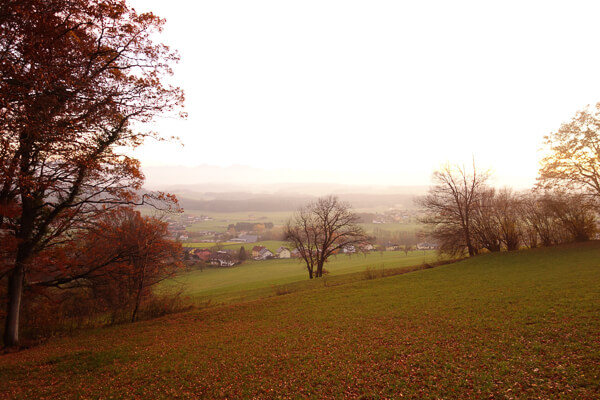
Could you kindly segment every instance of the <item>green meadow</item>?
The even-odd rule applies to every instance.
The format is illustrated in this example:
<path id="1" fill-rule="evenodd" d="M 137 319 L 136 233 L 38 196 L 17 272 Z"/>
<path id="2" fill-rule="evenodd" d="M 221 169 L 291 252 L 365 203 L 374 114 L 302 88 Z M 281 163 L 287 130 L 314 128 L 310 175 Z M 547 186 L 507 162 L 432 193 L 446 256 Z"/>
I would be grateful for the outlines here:
<path id="1" fill-rule="evenodd" d="M 282 241 L 260 241 L 251 243 L 227 242 L 220 243 L 210 242 L 190 242 L 182 243 L 182 247 L 205 248 L 211 249 L 218 245 L 222 246 L 223 249 L 228 249 L 239 250 L 243 246 L 246 252 L 251 255 L 251 251 L 254 246 L 263 246 L 267 248 L 272 252 L 275 253 L 278 248 L 282 246 L 285 247 L 289 247 L 289 243 Z"/>
<path id="2" fill-rule="evenodd" d="M 278 212 L 264 211 L 250 212 L 252 211 L 223 213 L 219 212 L 199 211 L 190 210 L 192 211 L 185 211 L 186 214 L 195 215 L 204 215 L 210 217 L 212 220 L 195 223 L 186 228 L 190 232 L 201 231 L 205 231 L 226 232 L 229 224 L 234 224 L 238 222 L 262 223 L 271 222 L 275 225 L 284 225 L 291 216 L 293 212 Z"/>
<path id="3" fill-rule="evenodd" d="M 73 336 L 51 339 L 37 347 L 0 357 L 0 397 L 9 399 L 114 398 L 165 399 L 251 399 L 399 399 L 478 399 L 489 398 L 516 399 L 590 399 L 600 397 L 600 243 L 592 242 L 578 245 L 505 253 L 488 254 L 451 264 L 378 279 L 357 279 L 330 286 L 316 280 L 321 285 L 252 301 L 240 301 L 138 323 L 80 332 Z M 201 286 L 203 272 L 188 276 L 190 292 L 202 296 L 210 288 Z M 340 261 L 339 270 L 332 264 L 332 275 L 347 276 Z M 301 274 L 301 267 L 288 266 Z"/>
<path id="4" fill-rule="evenodd" d="M 296 259 L 278 259 L 259 261 L 249 260 L 240 265 L 225 268 L 215 267 L 196 270 L 181 274 L 175 279 L 165 284 L 170 288 L 174 286 L 183 288 L 183 293 L 187 296 L 196 304 L 210 302 L 222 303 L 266 297 L 283 291 L 300 290 L 304 286 L 316 285 L 320 286 L 340 280 L 339 276 L 352 273 L 364 274 L 367 269 L 374 275 L 383 275 L 388 270 L 434 262 L 438 259 L 436 251 L 413 251 L 406 254 L 402 252 L 373 252 L 365 254 L 354 254 L 350 256 L 342 254 L 332 256 L 325 267 L 329 273 L 324 280 L 315 280 L 315 283 L 308 282 L 308 273 L 304 263 Z M 267 247 L 275 247 L 278 242 Z"/>
<path id="5" fill-rule="evenodd" d="M 288 211 L 274 212 L 268 211 L 246 212 L 232 212 L 228 213 L 204 211 L 204 212 L 190 210 L 192 211 L 185 211 L 186 214 L 193 215 L 203 215 L 212 218 L 208 221 L 204 221 L 192 224 L 185 229 L 191 232 L 204 231 L 226 232 L 229 224 L 235 224 L 238 222 L 263 223 L 270 222 L 277 226 L 284 226 L 294 212 Z M 421 224 L 414 222 L 395 222 L 385 224 L 363 223 L 358 224 L 366 231 L 371 234 L 377 229 L 392 232 L 414 232 L 424 228 Z M 374 210 L 366 210 L 371 212 Z"/>

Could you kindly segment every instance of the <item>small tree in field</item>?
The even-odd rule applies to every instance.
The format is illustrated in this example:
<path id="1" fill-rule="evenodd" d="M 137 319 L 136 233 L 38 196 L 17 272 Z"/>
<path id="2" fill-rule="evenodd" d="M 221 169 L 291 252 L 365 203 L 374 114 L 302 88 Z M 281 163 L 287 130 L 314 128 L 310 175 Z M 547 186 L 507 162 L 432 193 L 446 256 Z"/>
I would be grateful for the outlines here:
<path id="1" fill-rule="evenodd" d="M 286 226 L 285 237 L 292 247 L 297 249 L 301 258 L 305 263 L 310 279 L 323 276 L 323 267 L 330 256 L 343 247 L 358 244 L 365 241 L 367 237 L 361 227 L 357 225 L 358 216 L 352 212 L 349 204 L 339 201 L 334 195 L 318 199 L 299 210 L 288 222 Z"/>

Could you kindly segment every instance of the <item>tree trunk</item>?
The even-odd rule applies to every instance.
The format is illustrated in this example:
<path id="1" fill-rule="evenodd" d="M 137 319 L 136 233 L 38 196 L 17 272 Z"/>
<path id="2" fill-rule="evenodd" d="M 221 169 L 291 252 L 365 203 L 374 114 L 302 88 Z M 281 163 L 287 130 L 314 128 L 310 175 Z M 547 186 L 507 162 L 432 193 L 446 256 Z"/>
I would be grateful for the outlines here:
<path id="1" fill-rule="evenodd" d="M 3 339 L 5 348 L 18 346 L 19 338 L 19 324 L 21 304 L 23 289 L 23 285 L 25 272 L 23 263 L 18 261 L 8 279 L 8 293 L 7 314 L 5 322 L 5 327 Z"/>
<path id="2" fill-rule="evenodd" d="M 319 261 L 317 265 L 317 268 L 316 277 L 322 277 L 323 269 L 323 265 L 324 263 Z"/>

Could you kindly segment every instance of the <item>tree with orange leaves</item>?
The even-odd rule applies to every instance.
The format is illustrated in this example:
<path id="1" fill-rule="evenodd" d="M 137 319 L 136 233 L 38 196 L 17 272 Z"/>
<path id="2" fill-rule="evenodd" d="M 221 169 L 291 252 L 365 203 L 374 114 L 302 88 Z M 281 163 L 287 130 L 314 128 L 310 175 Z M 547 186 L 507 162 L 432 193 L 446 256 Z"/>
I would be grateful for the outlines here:
<path id="1" fill-rule="evenodd" d="M 542 159 L 538 179 L 538 188 L 548 190 L 556 189 L 563 190 L 570 190 L 588 195 L 596 201 L 600 198 L 600 102 L 593 106 L 589 106 L 577 112 L 570 121 L 561 125 L 560 129 L 544 137 L 546 156 Z"/>
<path id="2" fill-rule="evenodd" d="M 170 65 L 178 61 L 177 55 L 166 46 L 152 41 L 152 34 L 161 30 L 164 21 L 151 13 L 139 14 L 122 0 L 5 0 L 0 5 L 0 230 L 15 249 L 4 258 L 4 266 L 0 276 L 8 283 L 7 311 L 3 339 L 6 347 L 18 345 L 20 306 L 24 287 L 36 256 L 49 247 L 64 245 L 78 229 L 84 229 L 106 211 L 124 204 L 139 204 L 160 201 L 176 204 L 176 199 L 166 194 L 139 195 L 143 179 L 139 162 L 123 153 L 123 149 L 137 147 L 148 137 L 162 139 L 155 133 L 138 131 L 131 125 L 135 122 L 150 122 L 156 115 L 177 113 L 184 101 L 181 89 L 164 84 L 163 78 L 172 73 Z"/>
<path id="3" fill-rule="evenodd" d="M 182 251 L 181 244 L 167 239 L 168 231 L 166 223 L 156 218 L 141 215 L 138 211 L 127 207 L 108 212 L 98 221 L 93 229 L 85 233 L 67 253 L 67 258 L 71 268 L 53 268 L 54 276 L 49 276 L 45 267 L 46 279 L 38 282 L 38 286 L 60 286 L 67 283 L 73 286 L 73 282 L 77 282 L 81 285 L 91 287 L 97 296 L 110 303 L 108 308 L 113 311 L 125 311 L 129 313 L 131 322 L 137 321 L 142 300 L 151 296 L 154 285 L 173 276 L 182 266 Z"/>

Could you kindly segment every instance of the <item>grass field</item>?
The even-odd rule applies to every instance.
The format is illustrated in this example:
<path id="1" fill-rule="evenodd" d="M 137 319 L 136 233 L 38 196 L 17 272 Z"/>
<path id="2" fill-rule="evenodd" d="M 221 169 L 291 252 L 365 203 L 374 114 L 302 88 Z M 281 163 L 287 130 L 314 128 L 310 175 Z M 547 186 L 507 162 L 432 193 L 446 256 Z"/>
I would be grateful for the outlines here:
<path id="1" fill-rule="evenodd" d="M 289 244 L 283 241 L 260 241 L 258 242 L 249 243 L 229 242 L 224 242 L 219 244 L 225 249 L 230 249 L 239 250 L 239 248 L 243 246 L 247 252 L 251 252 L 252 248 L 255 246 L 263 246 L 267 248 L 274 253 L 280 246 L 289 247 Z M 218 243 L 210 242 L 188 242 L 186 243 L 182 243 L 182 247 L 194 247 L 207 248 L 209 249 L 216 246 Z"/>
<path id="2" fill-rule="evenodd" d="M 245 222 L 260 223 L 271 222 L 277 226 L 283 226 L 288 220 L 294 212 L 240 212 L 222 213 L 210 212 L 186 211 L 186 214 L 195 215 L 203 215 L 211 217 L 213 220 L 200 222 L 190 225 L 185 229 L 191 232 L 205 231 L 226 232 L 229 224 L 234 224 L 238 222 Z M 414 232 L 422 229 L 422 225 L 413 221 L 408 223 L 392 223 L 382 224 L 364 223 L 358 224 L 369 233 L 373 233 L 376 229 L 380 229 L 391 232 L 405 232 L 407 231 Z"/>
<path id="3" fill-rule="evenodd" d="M 485 255 L 449 265 L 396 276 L 298 292 L 266 299 L 216 307 L 139 323 L 83 332 L 73 337 L 55 338 L 35 348 L 0 357 L 0 398 L 67 398 L 256 398 L 260 399 L 307 398 L 402 398 L 425 399 L 444 398 L 469 399 L 495 398 L 590 399 L 600 397 L 600 246 L 599 242 L 567 247 Z"/>
<path id="4" fill-rule="evenodd" d="M 296 259 L 273 260 L 257 261 L 250 260 L 241 265 L 227 268 L 207 268 L 203 270 L 197 270 L 180 275 L 175 281 L 167 284 L 183 285 L 184 293 L 192 298 L 193 303 L 203 303 L 209 301 L 218 303 L 254 299 L 271 295 L 276 291 L 287 290 L 299 290 L 299 286 L 279 288 L 275 286 L 286 285 L 301 281 L 300 286 L 308 284 L 308 273 L 303 263 Z M 386 269 L 417 265 L 427 262 L 434 262 L 438 257 L 435 251 L 414 251 L 407 254 L 400 252 L 369 253 L 365 255 L 355 254 L 350 257 L 346 255 L 339 255 L 332 257 L 325 267 L 329 274 L 325 280 L 344 274 L 364 272 L 368 266 L 376 273 Z M 317 285 L 324 285 L 320 280 Z"/>
<path id="5" fill-rule="evenodd" d="M 276 225 L 284 225 L 293 213 L 289 212 L 240 212 L 222 213 L 212 212 L 186 211 L 185 214 L 196 215 L 203 215 L 211 217 L 212 220 L 193 224 L 185 229 L 191 232 L 206 231 L 226 232 L 229 224 L 234 224 L 238 222 L 264 223 L 271 222 Z"/>

